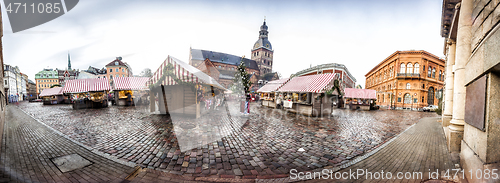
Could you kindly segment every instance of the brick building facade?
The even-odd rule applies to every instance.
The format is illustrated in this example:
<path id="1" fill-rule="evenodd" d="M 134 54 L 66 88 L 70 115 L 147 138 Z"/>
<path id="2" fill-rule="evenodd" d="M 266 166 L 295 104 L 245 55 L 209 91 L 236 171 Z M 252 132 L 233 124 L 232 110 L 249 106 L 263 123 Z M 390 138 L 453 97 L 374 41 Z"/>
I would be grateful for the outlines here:
<path id="1" fill-rule="evenodd" d="M 365 75 L 366 78 L 365 89 L 372 89 L 377 91 L 377 105 L 385 107 L 394 107 L 397 109 L 420 109 L 426 106 L 438 104 L 438 91 L 442 91 L 444 83 L 444 60 L 428 52 L 422 50 L 420 51 L 397 51 L 381 62 Z"/>
<path id="2" fill-rule="evenodd" d="M 206 74 L 213 78 L 223 86 L 229 88 L 232 83 L 234 79 L 234 75 L 242 59 L 245 62 L 246 72 L 251 75 L 255 75 L 253 78 L 252 82 L 255 83 L 257 82 L 257 77 L 260 76 L 260 71 L 257 63 L 253 60 L 237 56 L 224 53 L 217 52 L 205 50 L 191 49 L 190 52 L 190 64 Z"/>

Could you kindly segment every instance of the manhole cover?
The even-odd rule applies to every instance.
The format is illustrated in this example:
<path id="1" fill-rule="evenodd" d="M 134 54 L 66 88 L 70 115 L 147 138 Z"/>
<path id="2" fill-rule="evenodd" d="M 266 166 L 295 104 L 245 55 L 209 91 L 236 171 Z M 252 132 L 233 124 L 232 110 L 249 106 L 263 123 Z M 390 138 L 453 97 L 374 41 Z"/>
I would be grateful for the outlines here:
<path id="1" fill-rule="evenodd" d="M 62 157 L 53 158 L 52 161 L 59 169 L 62 173 L 70 171 L 77 169 L 82 168 L 91 164 L 93 164 L 92 163 L 84 158 L 77 154 L 70 154 L 72 155 L 60 156 Z"/>

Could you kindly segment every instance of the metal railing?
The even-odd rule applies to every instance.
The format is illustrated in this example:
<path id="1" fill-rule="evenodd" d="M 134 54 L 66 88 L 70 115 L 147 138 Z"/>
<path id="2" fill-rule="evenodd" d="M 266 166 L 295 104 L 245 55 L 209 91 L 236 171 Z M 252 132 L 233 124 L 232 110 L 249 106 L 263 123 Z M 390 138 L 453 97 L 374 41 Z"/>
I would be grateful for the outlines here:
<path id="1" fill-rule="evenodd" d="M 397 76 L 400 77 L 420 77 L 420 74 L 418 73 L 397 73 Z"/>

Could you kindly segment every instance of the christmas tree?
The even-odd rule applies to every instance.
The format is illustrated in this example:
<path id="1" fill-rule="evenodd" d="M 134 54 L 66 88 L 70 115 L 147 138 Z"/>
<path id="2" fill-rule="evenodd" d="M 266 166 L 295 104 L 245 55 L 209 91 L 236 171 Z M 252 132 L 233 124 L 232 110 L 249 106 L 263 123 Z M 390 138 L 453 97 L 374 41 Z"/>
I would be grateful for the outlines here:
<path id="1" fill-rule="evenodd" d="M 250 80 L 249 75 L 246 71 L 246 68 L 244 60 L 244 56 L 243 56 L 238 67 L 237 68 L 234 76 L 233 85 L 231 88 L 231 90 L 235 93 L 240 93 L 244 92 L 245 94 L 249 93 L 250 85 L 251 87 L 252 83 Z"/>

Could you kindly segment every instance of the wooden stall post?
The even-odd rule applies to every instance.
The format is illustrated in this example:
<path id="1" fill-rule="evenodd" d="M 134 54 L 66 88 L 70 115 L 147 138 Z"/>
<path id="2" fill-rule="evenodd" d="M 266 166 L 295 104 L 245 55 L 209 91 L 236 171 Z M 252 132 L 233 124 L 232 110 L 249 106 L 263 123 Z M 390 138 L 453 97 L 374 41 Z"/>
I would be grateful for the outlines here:
<path id="1" fill-rule="evenodd" d="M 155 112 L 156 108 L 155 110 L 155 105 L 156 101 L 155 96 L 156 96 L 153 88 L 151 88 L 149 92 L 150 92 L 150 112 Z"/>
<path id="2" fill-rule="evenodd" d="M 160 111 L 165 111 L 165 114 L 169 114 L 169 111 L 167 103 L 166 95 L 165 91 L 165 87 L 164 85 L 160 85 L 161 89 L 161 96 L 160 98 L 162 99 L 161 102 L 159 102 Z"/>

